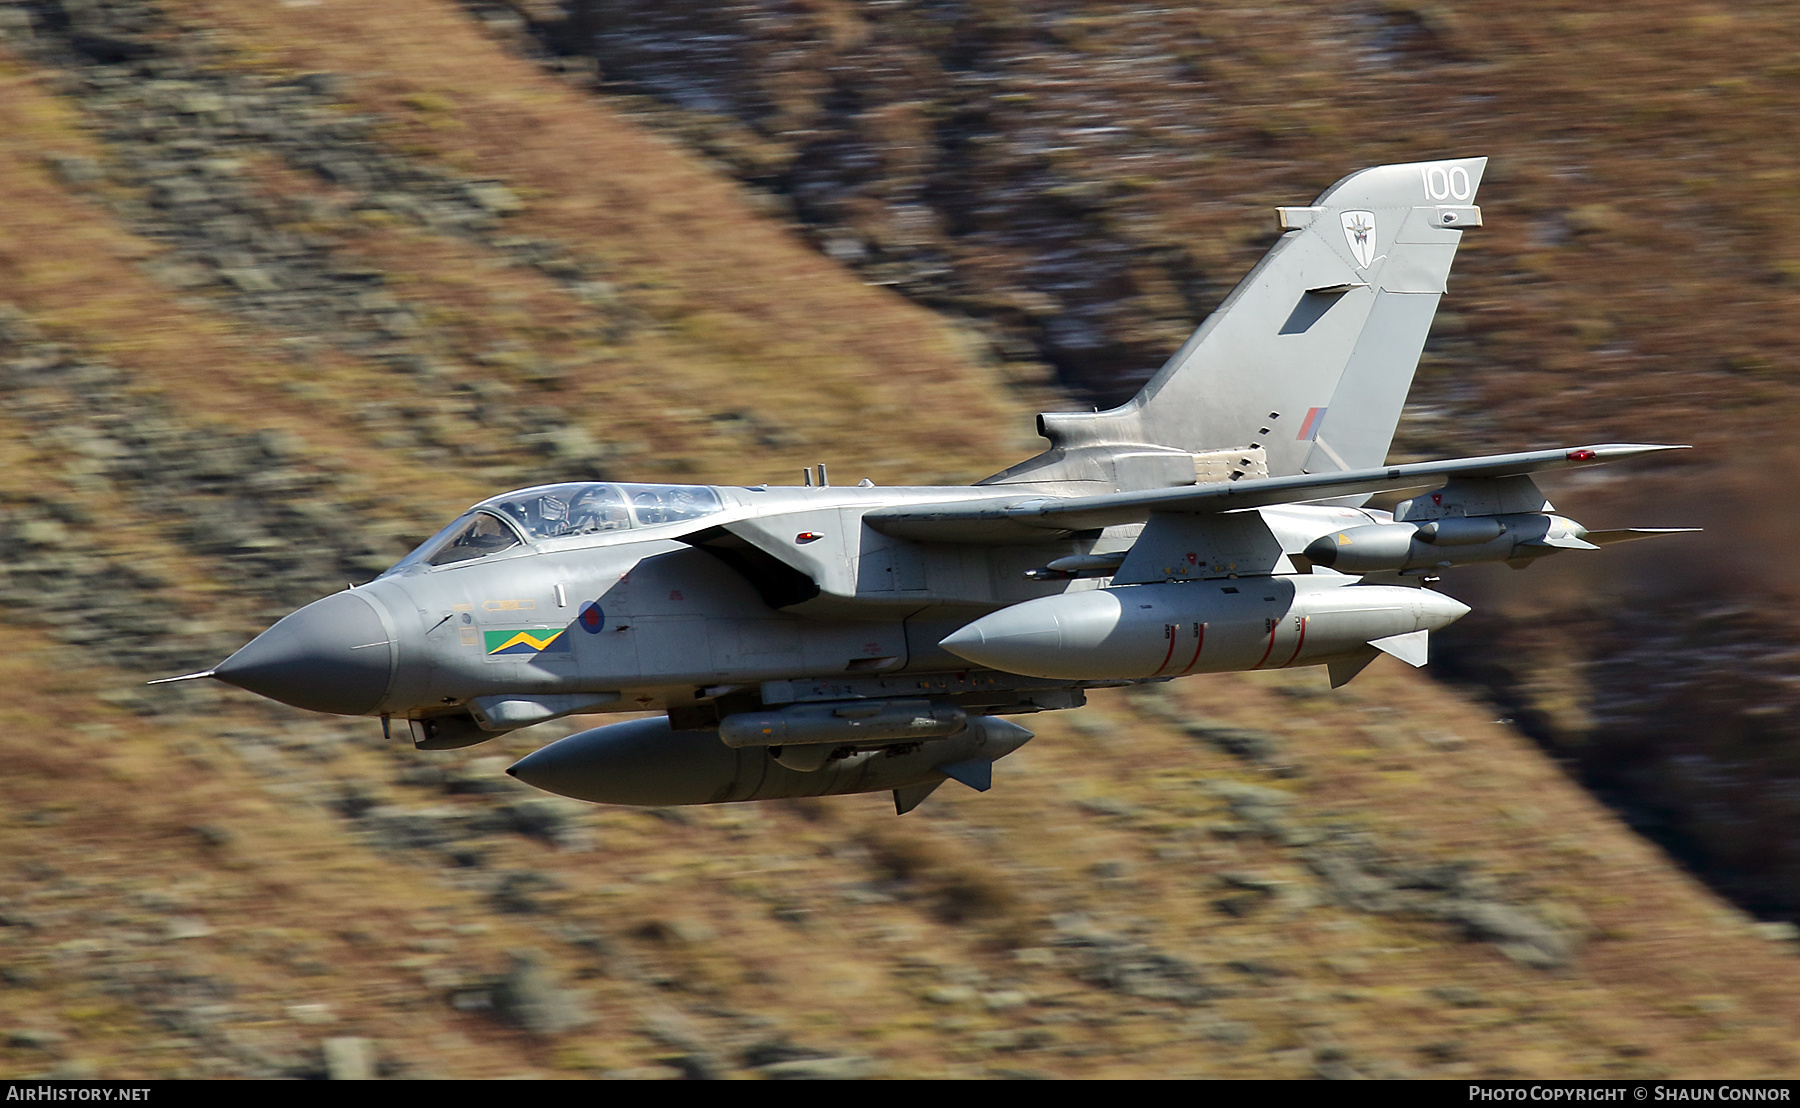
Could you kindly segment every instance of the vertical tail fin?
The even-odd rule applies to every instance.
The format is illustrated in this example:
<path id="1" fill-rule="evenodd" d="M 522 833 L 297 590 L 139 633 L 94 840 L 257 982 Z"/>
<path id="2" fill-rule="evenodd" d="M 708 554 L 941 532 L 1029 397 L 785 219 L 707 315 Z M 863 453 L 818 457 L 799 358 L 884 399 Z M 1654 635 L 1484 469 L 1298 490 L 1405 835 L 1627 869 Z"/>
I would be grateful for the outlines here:
<path id="1" fill-rule="evenodd" d="M 1124 488 L 1142 487 L 1140 473 L 1167 484 L 1180 454 L 1242 453 L 1275 476 L 1373 467 L 1383 463 L 1463 230 L 1482 223 L 1474 198 L 1487 161 L 1485 157 L 1376 167 L 1355 173 L 1329 187 L 1311 206 L 1277 209 L 1283 234 L 1272 249 L 1131 401 L 1108 412 L 1044 414 L 1038 424 L 1053 446 L 1047 453 L 988 479 L 992 483 L 1027 481 L 1097 481 Z M 1122 462 L 1154 456 L 1159 465 Z"/>

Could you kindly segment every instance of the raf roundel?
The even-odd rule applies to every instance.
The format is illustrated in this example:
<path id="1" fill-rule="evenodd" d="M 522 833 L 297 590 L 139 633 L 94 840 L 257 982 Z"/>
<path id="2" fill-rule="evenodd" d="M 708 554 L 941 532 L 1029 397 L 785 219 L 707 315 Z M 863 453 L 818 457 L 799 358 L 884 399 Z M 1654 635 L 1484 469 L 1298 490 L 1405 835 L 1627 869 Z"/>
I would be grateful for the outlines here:
<path id="1" fill-rule="evenodd" d="M 577 622 L 581 628 L 589 633 L 597 633 L 603 629 L 605 618 L 603 610 L 597 602 L 587 601 L 582 604 L 577 618 Z"/>

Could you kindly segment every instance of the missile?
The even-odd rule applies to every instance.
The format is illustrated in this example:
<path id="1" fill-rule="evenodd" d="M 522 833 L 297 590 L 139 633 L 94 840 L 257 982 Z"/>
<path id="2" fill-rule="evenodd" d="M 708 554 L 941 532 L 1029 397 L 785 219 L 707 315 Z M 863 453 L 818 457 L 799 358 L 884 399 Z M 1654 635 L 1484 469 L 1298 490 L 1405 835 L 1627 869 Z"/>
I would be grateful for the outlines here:
<path id="1" fill-rule="evenodd" d="M 978 665 L 1012 673 L 1056 679 L 1093 680 L 1145 678 L 1318 664 L 1342 659 L 1400 636 L 1440 629 L 1470 611 L 1466 605 L 1430 589 L 1400 586 L 1343 584 L 1343 578 L 1293 576 L 1129 585 L 1041 598 L 1004 608 L 966 625 L 939 643 L 943 648 Z"/>
<path id="2" fill-rule="evenodd" d="M 666 717 L 641 718 L 585 731 L 550 744 L 516 762 L 506 772 L 535 788 L 586 801 L 631 805 L 668 806 L 896 790 L 896 805 L 908 809 L 944 780 L 954 779 L 984 791 L 991 778 L 991 763 L 1011 753 L 1033 737 L 1029 730 L 998 717 L 976 716 L 957 735 L 862 751 L 818 746 L 827 756 L 816 770 L 797 770 L 778 761 L 773 748 L 761 746 L 730 747 L 713 731 L 673 731 Z"/>

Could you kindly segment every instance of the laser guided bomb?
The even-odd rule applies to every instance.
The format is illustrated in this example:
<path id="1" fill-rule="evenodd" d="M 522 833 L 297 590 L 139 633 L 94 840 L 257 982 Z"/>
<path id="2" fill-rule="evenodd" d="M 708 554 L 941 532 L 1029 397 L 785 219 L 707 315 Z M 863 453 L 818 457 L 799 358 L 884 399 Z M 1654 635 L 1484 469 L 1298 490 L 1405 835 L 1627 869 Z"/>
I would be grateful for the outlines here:
<path id="1" fill-rule="evenodd" d="M 1202 673 L 1322 665 L 1335 688 L 1383 653 L 1420 666 L 1431 635 L 1469 610 L 1431 587 L 1443 571 L 1480 561 L 1513 564 L 1679 529 L 1588 530 L 1554 511 L 1531 475 L 1676 448 L 1613 444 L 1390 465 L 1385 455 L 1461 235 L 1483 222 L 1474 201 L 1486 161 L 1473 158 L 1377 167 L 1346 176 L 1307 206 L 1276 209 L 1281 235 L 1261 263 L 1131 401 L 1110 411 L 1041 414 L 1044 452 L 969 487 L 832 487 L 821 465 L 797 486 L 719 486 L 568 482 L 517 490 L 478 503 L 377 579 L 296 610 L 211 670 L 165 680 L 215 679 L 305 709 L 402 721 L 420 751 L 452 750 L 572 714 L 647 713 L 549 743 L 508 770 L 538 788 L 601 803 L 667 805 L 888 791 L 904 813 L 948 779 L 986 790 L 995 764 L 1032 738 L 1019 717 L 1082 706 L 1088 689 Z M 1390 513 L 1365 506 L 1374 494 L 1411 495 Z"/>

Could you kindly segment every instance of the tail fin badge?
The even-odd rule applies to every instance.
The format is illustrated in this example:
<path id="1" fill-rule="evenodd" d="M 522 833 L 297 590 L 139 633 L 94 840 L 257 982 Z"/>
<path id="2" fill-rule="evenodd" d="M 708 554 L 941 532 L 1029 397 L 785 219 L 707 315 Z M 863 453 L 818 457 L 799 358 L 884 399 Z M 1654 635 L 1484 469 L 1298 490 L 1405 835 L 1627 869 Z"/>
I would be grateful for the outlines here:
<path id="1" fill-rule="evenodd" d="M 1349 246 L 1356 259 L 1359 268 L 1366 269 L 1373 263 L 1376 249 L 1374 213 L 1366 210 L 1354 210 L 1341 213 L 1342 223 Z"/>

